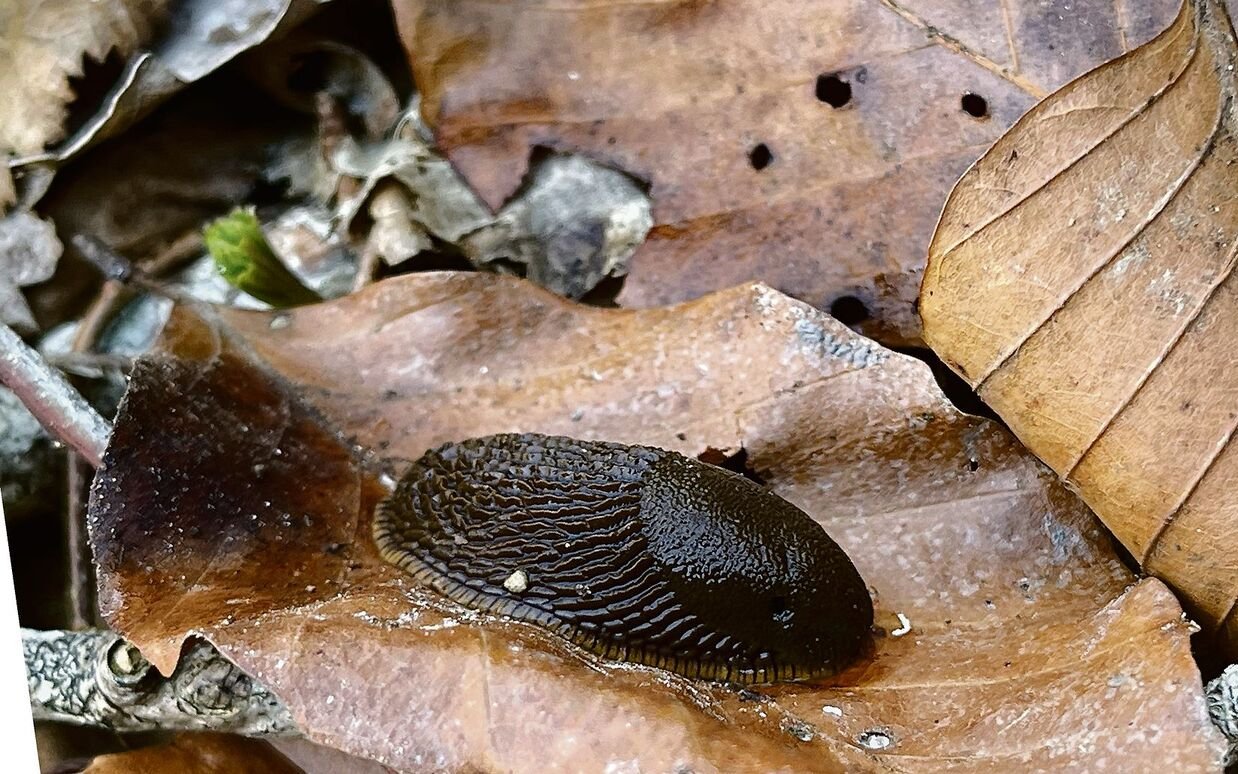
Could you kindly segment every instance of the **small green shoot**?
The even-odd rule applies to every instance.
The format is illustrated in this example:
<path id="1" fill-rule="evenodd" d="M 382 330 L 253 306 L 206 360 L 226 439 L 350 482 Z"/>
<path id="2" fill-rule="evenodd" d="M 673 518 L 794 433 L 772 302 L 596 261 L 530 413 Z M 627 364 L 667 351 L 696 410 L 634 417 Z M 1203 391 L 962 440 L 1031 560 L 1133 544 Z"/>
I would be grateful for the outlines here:
<path id="1" fill-rule="evenodd" d="M 271 247 L 252 208 L 237 208 L 230 213 L 211 222 L 204 230 L 204 240 L 220 274 L 233 286 L 276 308 L 285 308 L 316 303 L 322 300 L 317 293 L 303 284 L 281 261 Z"/>

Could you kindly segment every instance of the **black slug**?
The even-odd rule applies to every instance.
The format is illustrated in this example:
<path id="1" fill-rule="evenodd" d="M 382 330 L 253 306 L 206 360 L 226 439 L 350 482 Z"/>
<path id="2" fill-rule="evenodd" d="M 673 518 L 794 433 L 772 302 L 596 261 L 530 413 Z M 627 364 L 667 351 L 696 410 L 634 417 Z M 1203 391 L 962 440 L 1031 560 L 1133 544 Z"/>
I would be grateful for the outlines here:
<path id="1" fill-rule="evenodd" d="M 662 449 L 530 434 L 506 434 L 446 444 L 417 460 L 375 514 L 374 535 L 383 557 L 457 602 L 544 627 L 603 657 L 655 665 L 693 678 L 750 683 L 813 678 L 838 672 L 863 651 L 873 620 L 872 602 L 860 574 L 840 547 L 803 511 L 739 475 Z"/>

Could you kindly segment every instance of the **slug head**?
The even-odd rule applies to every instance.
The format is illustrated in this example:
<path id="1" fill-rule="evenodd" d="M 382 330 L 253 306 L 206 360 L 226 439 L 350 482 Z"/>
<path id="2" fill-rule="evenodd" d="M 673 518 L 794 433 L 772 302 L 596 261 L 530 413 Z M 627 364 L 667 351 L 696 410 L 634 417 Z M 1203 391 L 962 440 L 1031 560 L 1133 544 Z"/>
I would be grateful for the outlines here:
<path id="1" fill-rule="evenodd" d="M 665 569 L 669 584 L 709 630 L 729 633 L 739 644 L 753 673 L 741 675 L 747 681 L 759 682 L 827 675 L 840 670 L 860 654 L 869 640 L 873 617 L 872 602 L 861 575 L 840 547 L 805 512 L 738 474 L 669 454 L 654 464 L 644 480 L 641 512 L 650 553 Z"/>

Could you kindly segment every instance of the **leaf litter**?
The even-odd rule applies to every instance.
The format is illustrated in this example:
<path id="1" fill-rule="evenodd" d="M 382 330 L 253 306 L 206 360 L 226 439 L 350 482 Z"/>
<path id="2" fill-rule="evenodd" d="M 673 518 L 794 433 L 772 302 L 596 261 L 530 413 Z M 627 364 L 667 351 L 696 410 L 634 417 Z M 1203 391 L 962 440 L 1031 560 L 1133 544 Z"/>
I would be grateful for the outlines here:
<path id="1" fill-rule="evenodd" d="M 731 37 L 750 44 L 771 34 L 801 54 L 782 62 L 760 46 L 693 58 L 694 46 L 747 17 L 738 1 L 700 10 L 572 5 L 511 19 L 506 8 L 399 1 L 396 11 L 445 161 L 433 151 L 413 103 L 384 140 L 398 96 L 361 50 L 283 34 L 307 4 L 249 4 L 235 36 L 200 45 L 231 4 L 183 3 L 170 38 L 122 30 L 115 41 L 127 68 L 99 111 L 57 148 L 63 121 L 25 151 L 20 191 L 0 172 L 0 202 L 38 200 L 53 168 L 141 118 L 147 108 L 259 42 L 272 41 L 222 78 L 253 77 L 281 104 L 316 120 L 261 127 L 284 151 L 258 160 L 244 155 L 267 143 L 199 125 L 217 159 L 199 159 L 180 202 L 157 181 L 166 161 L 132 137 L 83 158 L 99 177 L 126 148 L 155 172 L 142 197 L 125 200 L 74 181 L 52 187 L 56 219 L 117 231 L 141 258 L 156 255 L 173 232 L 253 193 L 253 181 L 285 174 L 299 203 L 266 223 L 273 247 L 297 275 L 330 298 L 368 280 L 370 257 L 406 269 L 441 247 L 577 298 L 631 271 L 617 301 L 635 307 L 705 297 L 679 307 L 633 312 L 576 307 L 511 278 L 423 273 L 306 309 L 263 313 L 178 305 L 157 351 L 138 363 L 90 509 L 104 612 L 167 672 L 189 637 L 206 637 L 279 693 L 318 746 L 277 745 L 305 767 L 329 770 L 350 753 L 400 768 L 573 769 L 578 767 L 854 769 L 1129 768 L 1154 756 L 1179 770 L 1212 770 L 1220 757 L 1220 736 L 1209 726 L 1188 641 L 1193 627 L 1157 580 L 1135 580 L 1087 509 L 999 427 L 950 408 L 924 369 L 764 285 L 709 292 L 756 275 L 889 341 L 914 343 L 920 329 L 909 311 L 936 202 L 960 170 L 1034 100 L 1093 64 L 1149 38 L 1170 16 L 1170 2 L 1058 9 L 1011 1 L 992 13 L 941 3 L 856 2 L 825 9 L 765 9 L 786 31 L 744 25 Z M 749 470 L 814 515 L 855 557 L 877 597 L 879 631 L 874 658 L 823 684 L 734 689 L 589 657 L 536 630 L 452 605 L 377 559 L 367 524 L 385 479 L 435 443 L 512 429 L 656 444 Z M 334 106 L 282 89 L 278 57 L 321 56 L 331 63 L 321 84 Z M 626 29 L 651 43 L 639 60 L 597 44 L 597 30 Z M 1169 314 L 1185 314 L 1191 299 L 1170 276 L 1148 286 Z M 1114 223 L 1130 215 L 1121 186 L 1096 196 Z M 330 124 L 360 117 L 366 136 L 338 140 Z M 440 46 L 466 39 L 478 58 L 441 55 Z M 362 249 L 356 278 L 340 269 L 350 243 Z M 200 63 L 197 74 L 168 76 L 172 62 Z M 1087 107 L 1046 122 L 1052 128 L 1094 113 Z M 180 208 L 176 221 L 133 201 Z M 1121 260 L 1132 272 L 1149 258 L 1136 250 Z M 464 10 L 482 21 L 460 32 Z M 99 58 L 102 36 L 82 49 Z"/>
<path id="2" fill-rule="evenodd" d="M 645 308 L 677 302 L 747 281 L 760 280 L 824 310 L 839 302 L 864 309 L 856 325 L 867 334 L 897 346 L 920 341 L 914 308 L 928 243 L 942 204 L 958 176 L 1029 107 L 1073 77 L 1147 40 L 1171 20 L 1178 1 L 1051 3 L 1015 0 L 980 5 L 939 0 L 851 0 L 826 3 L 744 0 L 704 3 L 545 2 L 512 4 L 477 1 L 398 0 L 392 5 L 423 101 L 425 119 L 446 155 L 489 206 L 496 210 L 519 188 L 529 161 L 545 150 L 584 155 L 647 182 L 656 208 L 649 238 L 634 255 L 618 304 Z"/>
<path id="3" fill-rule="evenodd" d="M 1154 755 L 1182 770 L 1208 770 L 1223 752 L 1208 721 L 1185 622 L 1172 596 L 1156 580 L 1135 581 L 1087 510 L 996 424 L 957 412 L 941 396 L 924 366 L 863 339 L 821 313 L 758 284 L 745 286 L 672 309 L 635 312 L 578 307 L 520 281 L 478 274 L 432 273 L 388 280 L 337 301 L 273 314 L 176 307 L 156 353 L 138 362 L 93 494 L 89 520 L 105 617 L 164 672 L 174 665 L 185 637 L 203 635 L 287 702 L 309 739 L 398 768 L 564 770 L 627 761 L 651 770 L 736 768 L 819 770 L 1029 767 L 1127 768 Z M 740 448 L 773 488 L 822 522 L 855 561 L 875 592 L 880 635 L 874 655 L 830 682 L 741 689 L 689 681 L 652 669 L 595 660 L 534 629 L 454 606 L 379 559 L 368 532 L 381 478 L 439 442 L 502 431 L 534 431 L 657 445 L 690 454 Z"/>

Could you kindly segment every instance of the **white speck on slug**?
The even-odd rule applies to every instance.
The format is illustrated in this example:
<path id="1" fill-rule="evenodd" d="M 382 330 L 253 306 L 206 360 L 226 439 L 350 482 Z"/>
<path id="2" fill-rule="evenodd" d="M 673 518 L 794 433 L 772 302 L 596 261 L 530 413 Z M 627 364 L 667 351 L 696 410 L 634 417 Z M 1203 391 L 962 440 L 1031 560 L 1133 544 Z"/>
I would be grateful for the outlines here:
<path id="1" fill-rule="evenodd" d="M 834 717 L 842 717 L 844 713 L 841 708 L 833 705 L 824 705 L 822 708 L 822 712 L 826 715 Z"/>
<path id="2" fill-rule="evenodd" d="M 910 632 L 912 627 L 910 619 L 901 612 L 897 612 L 896 615 L 900 623 L 900 627 L 891 631 L 890 634 L 894 637 L 900 637 Z"/>
<path id="3" fill-rule="evenodd" d="M 503 583 L 504 588 L 513 593 L 523 593 L 528 587 L 528 578 L 526 573 L 522 570 L 515 570 Z"/>

